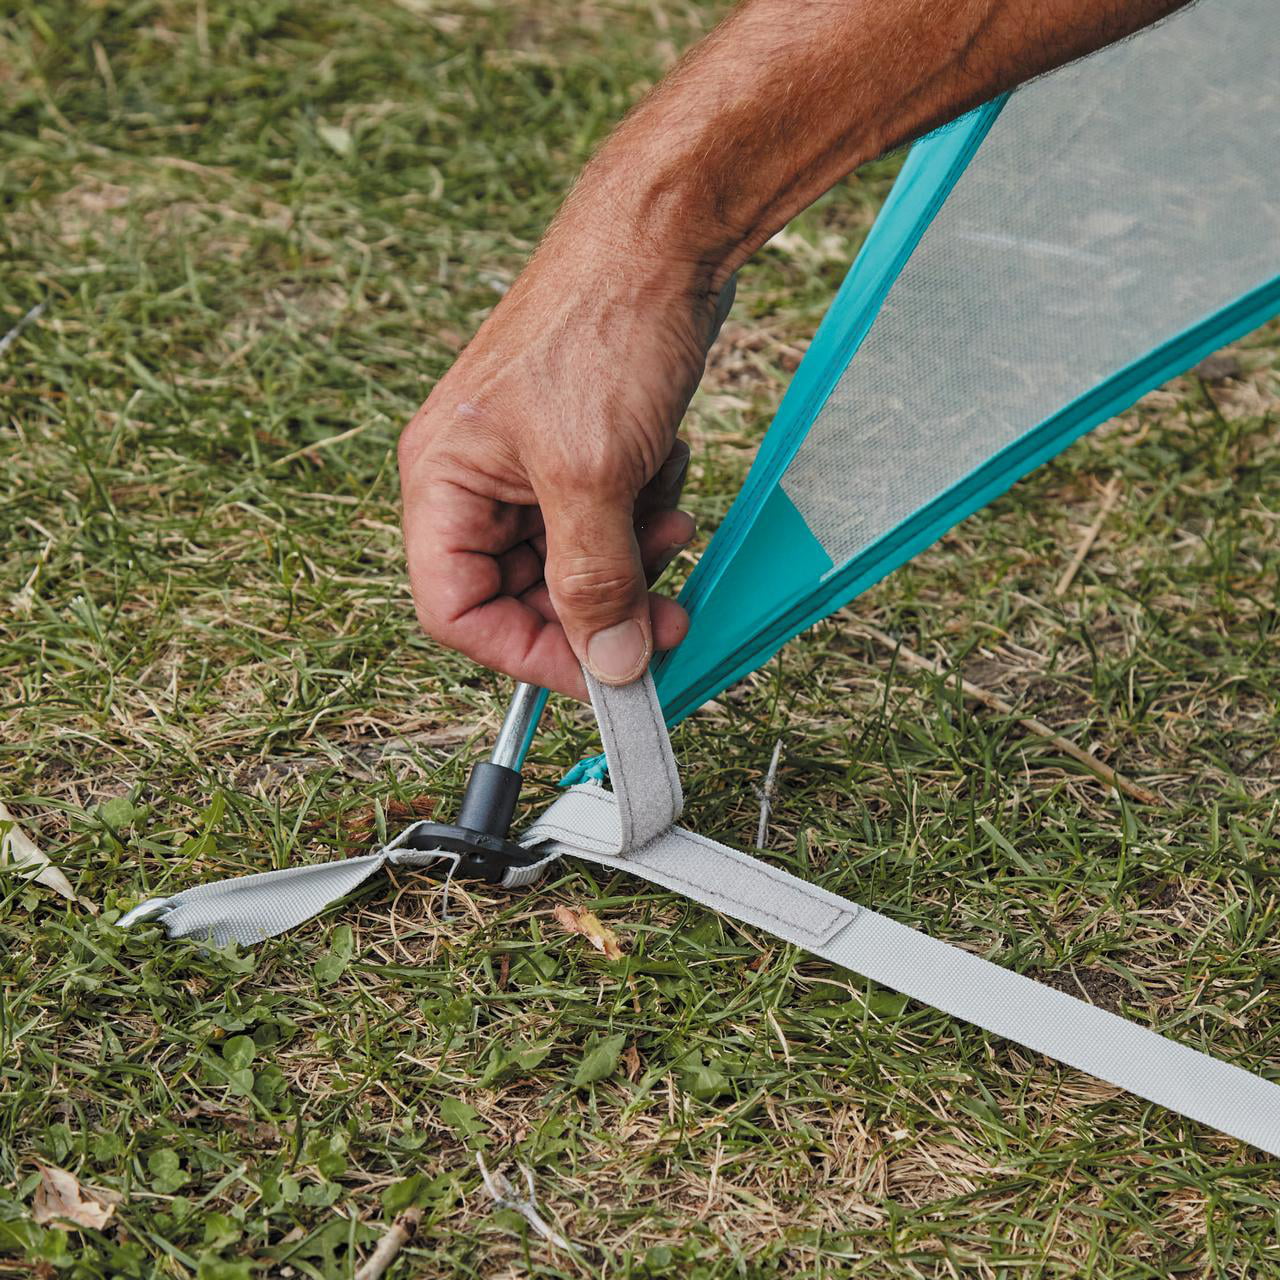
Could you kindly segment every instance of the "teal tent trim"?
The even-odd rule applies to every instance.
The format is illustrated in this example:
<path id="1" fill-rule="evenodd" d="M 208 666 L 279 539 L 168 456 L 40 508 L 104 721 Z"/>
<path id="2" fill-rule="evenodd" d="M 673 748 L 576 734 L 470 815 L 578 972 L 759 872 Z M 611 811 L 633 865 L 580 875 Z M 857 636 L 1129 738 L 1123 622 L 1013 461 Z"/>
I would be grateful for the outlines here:
<path id="1" fill-rule="evenodd" d="M 842 606 L 937 540 L 947 530 L 1010 488 L 1012 484 L 1097 425 L 1129 407 L 1146 392 L 1182 372 L 1213 351 L 1255 329 L 1280 312 L 1280 274 L 1115 373 L 1017 439 L 819 583 L 793 595 L 770 615 L 773 621 L 707 667 L 699 679 L 689 681 L 662 707 L 670 724 L 679 721 L 737 679 L 761 665 L 791 637 Z"/>
<path id="2" fill-rule="evenodd" d="M 784 603 L 798 568 L 829 572 L 832 564 L 778 484 L 826 400 L 871 327 L 891 287 L 1008 100 L 1005 94 L 928 135 L 913 146 L 889 195 L 786 392 L 741 491 L 679 596 L 692 618 L 691 631 L 679 649 L 660 657 L 653 670 L 664 710 L 677 703 L 684 709 L 671 723 L 689 713 L 689 689 L 707 687 L 707 673 L 745 638 L 743 631 Z M 788 571 L 766 576 L 757 566 L 773 563 L 780 554 L 787 556 Z M 742 560 L 756 564 L 749 584 L 739 581 Z M 714 696 L 726 681 L 700 698 Z M 741 554 L 749 541 L 752 555 Z"/>

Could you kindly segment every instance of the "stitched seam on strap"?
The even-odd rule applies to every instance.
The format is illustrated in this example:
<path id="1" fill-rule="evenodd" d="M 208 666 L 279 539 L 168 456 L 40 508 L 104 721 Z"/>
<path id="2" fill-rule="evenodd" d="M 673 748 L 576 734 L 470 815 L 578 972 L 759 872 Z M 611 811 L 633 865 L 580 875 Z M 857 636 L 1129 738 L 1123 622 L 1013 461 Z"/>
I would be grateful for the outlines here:
<path id="1" fill-rule="evenodd" d="M 654 736 L 668 781 L 668 826 L 674 823 L 682 810 L 682 791 L 668 734 L 664 723 L 661 719 L 652 678 L 646 674 L 645 681 L 645 702 L 654 732 Z"/>
<path id="2" fill-rule="evenodd" d="M 580 785 L 569 788 L 563 799 L 554 803 L 543 817 L 536 820 L 521 838 L 521 843 L 530 848 L 547 839 L 549 833 L 568 844 L 589 847 L 592 851 L 611 856 L 626 857 L 626 853 L 618 849 L 612 841 L 599 838 L 548 819 L 549 815 L 570 797 L 604 804 L 614 816 L 619 816 L 616 794 L 593 785 Z"/>
<path id="3" fill-rule="evenodd" d="M 851 920 L 857 912 L 856 903 L 847 908 L 828 904 L 831 914 L 816 928 L 770 910 L 755 901 L 735 897 L 713 885 L 661 868 L 662 874 L 678 884 L 704 892 L 711 892 L 727 903 L 758 913 L 767 918 L 814 935 L 826 934 L 845 915 Z M 789 892 L 804 897 L 803 889 L 797 889 L 797 884 L 807 887 L 803 881 L 795 882 L 784 873 L 739 853 L 726 846 L 706 841 L 718 851 L 727 852 L 735 864 L 753 875 L 760 876 Z M 535 830 L 555 833 L 572 850 L 575 845 L 590 847 L 593 851 L 627 860 L 627 854 L 613 855 L 590 837 L 556 823 L 535 823 Z M 568 793 L 597 804 L 610 805 L 611 795 L 595 790 L 574 790 Z M 673 826 L 666 830 L 697 842 L 707 839 Z M 806 898 L 807 903 L 816 899 Z"/>
<path id="4" fill-rule="evenodd" d="M 758 902 L 734 897 L 715 886 L 675 874 L 662 869 L 663 873 L 678 883 L 713 894 L 718 898 L 758 913 L 767 918 L 815 936 L 822 936 L 829 932 L 839 919 L 844 916 L 852 918 L 854 913 L 842 908 L 829 907 L 830 914 L 816 926 L 768 909 Z M 788 892 L 796 893 L 795 886 L 780 881 L 766 869 L 740 862 L 735 859 L 735 863 L 753 876 L 761 876 L 773 884 L 781 884 Z M 805 898 L 802 892 L 797 895 L 812 904 L 813 899 Z M 680 828 L 669 828 L 673 832 L 681 832 Z"/>
<path id="5" fill-rule="evenodd" d="M 711 846 L 717 852 L 728 851 L 734 864 L 753 876 L 762 877 L 786 892 L 797 896 L 816 907 L 829 909 L 830 913 L 818 926 L 811 926 L 775 913 L 768 913 L 773 919 L 791 923 L 793 927 L 816 933 L 826 934 L 843 918 L 852 919 L 860 909 L 858 904 L 850 902 L 838 905 L 826 901 L 816 895 L 825 892 L 807 882 L 733 849 L 683 828 L 673 826 L 670 830 L 691 843 Z M 738 901 L 714 886 L 697 880 L 682 879 L 682 883 L 695 887 L 703 887 L 729 901 Z M 752 901 L 746 900 L 741 903 L 756 910 L 764 910 Z M 813 890 L 815 896 L 808 896 L 807 890 Z"/>

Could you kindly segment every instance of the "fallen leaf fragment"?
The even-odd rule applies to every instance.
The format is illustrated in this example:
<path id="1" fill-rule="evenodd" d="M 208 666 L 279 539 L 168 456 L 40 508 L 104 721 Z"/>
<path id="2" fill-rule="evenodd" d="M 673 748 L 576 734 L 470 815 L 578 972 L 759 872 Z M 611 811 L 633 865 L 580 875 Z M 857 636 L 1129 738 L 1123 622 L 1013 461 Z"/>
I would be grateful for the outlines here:
<path id="1" fill-rule="evenodd" d="M 557 905 L 554 911 L 555 920 L 567 932 L 583 936 L 594 948 L 602 953 L 610 960 L 619 960 L 624 954 L 616 934 L 601 922 L 592 911 L 578 911 L 563 905 Z"/>
<path id="2" fill-rule="evenodd" d="M 40 1182 L 36 1189 L 32 1205 L 33 1218 L 38 1225 L 48 1224 L 65 1230 L 70 1228 L 68 1224 L 84 1228 L 101 1229 L 113 1215 L 115 1207 L 114 1198 L 106 1192 L 83 1189 L 75 1176 L 69 1172 L 55 1167 L 39 1166 Z"/>
<path id="3" fill-rule="evenodd" d="M 40 868 L 30 877 L 53 890 L 68 900 L 77 901 L 77 896 L 66 877 L 38 847 L 28 834 L 18 825 L 16 820 L 4 804 L 0 801 L 0 865 L 13 865 L 16 869 L 30 871 Z"/>

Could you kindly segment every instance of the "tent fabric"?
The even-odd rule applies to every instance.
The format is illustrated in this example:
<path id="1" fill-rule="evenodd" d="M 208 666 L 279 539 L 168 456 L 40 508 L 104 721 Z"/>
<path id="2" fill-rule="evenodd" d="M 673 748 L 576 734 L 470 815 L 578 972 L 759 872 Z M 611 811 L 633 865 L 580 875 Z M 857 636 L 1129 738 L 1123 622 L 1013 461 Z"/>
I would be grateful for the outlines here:
<path id="1" fill-rule="evenodd" d="M 1083 433 L 1210 352 L 1280 312 L 1280 167 L 1273 158 L 1280 129 L 1280 78 L 1275 71 L 1280 11 L 1274 0 L 1207 0 L 1154 28 L 986 105 L 916 145 L 780 408 L 743 490 L 681 595 L 693 618 L 690 637 L 656 667 L 664 714 L 672 724 L 766 659 L 793 634 L 844 604 Z"/>

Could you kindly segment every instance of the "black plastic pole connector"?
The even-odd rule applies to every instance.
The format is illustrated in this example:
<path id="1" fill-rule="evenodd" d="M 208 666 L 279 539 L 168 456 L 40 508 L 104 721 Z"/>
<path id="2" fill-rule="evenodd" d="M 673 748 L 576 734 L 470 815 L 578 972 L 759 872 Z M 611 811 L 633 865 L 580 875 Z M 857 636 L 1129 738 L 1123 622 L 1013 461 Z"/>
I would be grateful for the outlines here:
<path id="1" fill-rule="evenodd" d="M 493 759 L 473 766 L 455 824 L 424 822 L 413 828 L 404 845 L 421 850 L 444 850 L 461 854 L 453 874 L 499 884 L 511 868 L 530 865 L 540 858 L 508 837 L 522 781 L 519 770 L 546 700 L 546 691 L 527 685 L 518 685 L 500 732 Z"/>
<path id="2" fill-rule="evenodd" d="M 487 761 L 474 765 L 461 803 L 457 820 L 459 826 L 503 838 L 508 834 L 522 783 L 522 774 L 505 766 Z"/>

